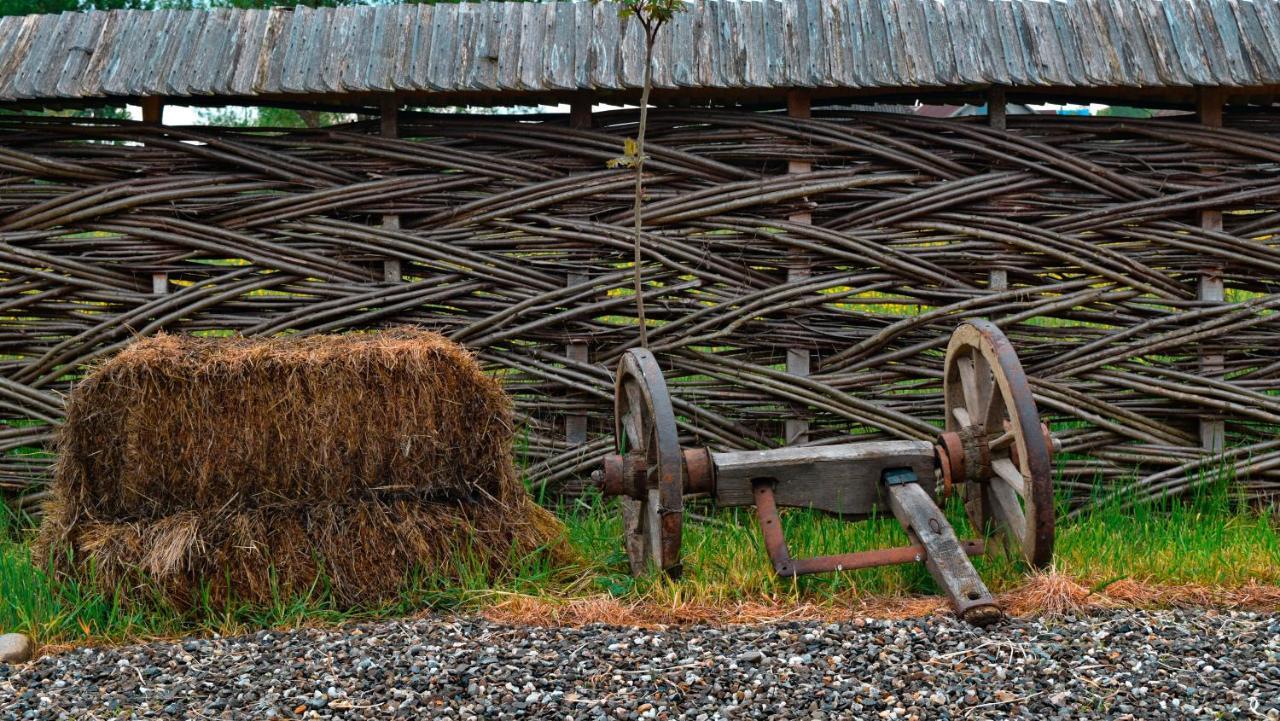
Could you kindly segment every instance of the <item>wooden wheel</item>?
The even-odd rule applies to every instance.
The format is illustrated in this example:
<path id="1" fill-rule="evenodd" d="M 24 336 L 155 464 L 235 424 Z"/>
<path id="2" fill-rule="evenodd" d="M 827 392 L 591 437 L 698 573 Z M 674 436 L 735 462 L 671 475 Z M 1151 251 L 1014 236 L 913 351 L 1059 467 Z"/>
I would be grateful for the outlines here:
<path id="1" fill-rule="evenodd" d="M 656 566 L 677 579 L 681 574 L 681 544 L 684 482 L 682 457 L 678 439 L 678 431 L 668 391 L 655 357 L 647 349 L 631 349 L 623 356 L 619 364 L 615 381 L 615 439 L 618 454 L 642 463 L 644 479 L 643 489 L 638 482 L 634 491 L 619 497 L 623 515 L 624 539 L 633 575 L 639 575 Z"/>
<path id="2" fill-rule="evenodd" d="M 964 493 L 966 512 L 977 531 L 1004 536 L 1006 549 L 1017 550 L 1033 567 L 1045 567 L 1052 559 L 1055 520 L 1050 440 L 1040 421 L 1031 390 L 1013 347 L 999 328 L 986 320 L 968 320 L 956 329 L 946 351 L 944 383 L 947 431 L 959 432 L 966 441 L 967 481 Z"/>

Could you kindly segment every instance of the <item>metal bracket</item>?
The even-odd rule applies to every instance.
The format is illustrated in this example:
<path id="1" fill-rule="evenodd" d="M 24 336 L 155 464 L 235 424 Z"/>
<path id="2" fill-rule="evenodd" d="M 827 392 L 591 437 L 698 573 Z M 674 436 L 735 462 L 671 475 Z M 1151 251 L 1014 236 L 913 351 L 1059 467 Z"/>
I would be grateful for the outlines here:
<path id="1" fill-rule="evenodd" d="M 890 487 L 914 483 L 918 483 L 918 479 L 917 475 L 913 469 L 908 467 L 885 468 L 882 473 L 882 479 L 885 484 Z"/>
<path id="2" fill-rule="evenodd" d="M 771 479 L 759 479 L 754 482 L 755 504 L 767 553 L 777 575 L 787 578 L 810 574 L 845 571 L 882 566 L 926 561 L 926 546 L 913 537 L 914 545 L 856 552 L 843 554 L 794 559 L 790 556 L 775 498 L 773 483 Z M 960 542 L 961 551 L 969 555 L 981 555 L 985 549 L 984 543 L 979 540 Z M 908 484 L 912 481 L 902 481 Z"/>

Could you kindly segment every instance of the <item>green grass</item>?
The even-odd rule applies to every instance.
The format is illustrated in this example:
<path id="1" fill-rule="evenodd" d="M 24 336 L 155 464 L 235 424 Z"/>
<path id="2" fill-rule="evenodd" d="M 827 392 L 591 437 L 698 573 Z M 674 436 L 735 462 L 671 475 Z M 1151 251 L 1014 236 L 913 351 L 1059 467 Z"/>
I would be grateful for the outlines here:
<path id="1" fill-rule="evenodd" d="M 217 633 L 406 616 L 426 610 L 475 611 L 519 594 L 557 601 L 605 594 L 626 601 L 662 606 L 807 603 L 843 606 L 868 596 L 937 593 L 932 580 L 920 564 L 779 580 L 769 568 L 752 509 L 710 511 L 694 502 L 689 510 L 713 516 L 713 524 L 685 520 L 685 577 L 677 583 L 656 575 L 633 579 L 627 574 L 614 505 L 596 496 L 584 498 L 561 510 L 571 542 L 583 557 L 581 569 L 552 569 L 541 559 L 516 559 L 514 576 L 494 585 L 463 557 L 451 575 L 461 580 L 421 577 L 413 580 L 393 602 L 374 608 L 340 609 L 330 598 L 322 581 L 305 598 L 279 598 L 267 606 L 201 604 L 196 610 L 182 614 L 156 600 L 142 608 L 121 606 L 116 594 L 97 591 L 93 584 L 58 580 L 32 562 L 28 542 L 31 531 L 11 516 L 0 516 L 0 632 L 22 631 L 47 644 L 119 641 L 138 638 Z M 1155 584 L 1196 584 L 1232 588 L 1252 581 L 1280 586 L 1280 520 L 1269 511 L 1243 506 L 1232 498 L 1225 481 L 1213 483 L 1189 499 L 1128 509 L 1112 506 L 1058 526 L 1055 567 L 1093 587 L 1126 578 Z M 849 523 L 804 509 L 783 509 L 783 522 L 793 555 L 818 555 L 906 544 L 906 537 L 892 518 Z M 1021 563 L 999 555 L 974 559 L 976 567 L 994 592 L 1015 588 L 1028 572 Z M 962 537 L 969 532 L 961 508 L 953 501 L 946 510 Z"/>

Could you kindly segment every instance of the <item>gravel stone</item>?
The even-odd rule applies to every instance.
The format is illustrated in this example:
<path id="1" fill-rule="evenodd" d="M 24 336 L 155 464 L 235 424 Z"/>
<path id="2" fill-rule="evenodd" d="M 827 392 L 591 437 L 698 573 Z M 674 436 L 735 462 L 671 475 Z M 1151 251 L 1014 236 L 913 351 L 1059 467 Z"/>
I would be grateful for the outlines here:
<path id="1" fill-rule="evenodd" d="M 30 638 L 23 634 L 17 633 L 8 633 L 0 636 L 0 663 L 22 663 L 30 660 L 34 652 L 34 646 Z"/>
<path id="2" fill-rule="evenodd" d="M 853 618 L 843 624 L 796 622 L 721 628 L 692 626 L 653 630 L 593 625 L 580 628 L 518 627 L 469 618 L 441 618 L 105 648 L 82 648 L 20 665 L 0 665 L 0 720 L 82 718 L 350 719 L 373 718 L 512 719 L 891 719 L 1071 719 L 1258 718 L 1280 721 L 1280 614 L 1169 611 L 1121 612 L 1050 619 L 1014 619 L 982 631 L 944 616 L 893 621 Z"/>

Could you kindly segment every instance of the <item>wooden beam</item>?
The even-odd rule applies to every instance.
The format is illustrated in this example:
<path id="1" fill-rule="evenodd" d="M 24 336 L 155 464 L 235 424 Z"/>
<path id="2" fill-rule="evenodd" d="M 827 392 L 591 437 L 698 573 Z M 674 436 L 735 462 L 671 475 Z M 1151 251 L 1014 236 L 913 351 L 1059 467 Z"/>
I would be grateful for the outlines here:
<path id="1" fill-rule="evenodd" d="M 808 376 L 811 371 L 812 354 L 808 348 L 788 348 L 786 352 L 786 368 L 788 373 L 798 376 Z M 793 90 L 788 93 L 787 100 L 788 115 L 793 118 L 806 119 L 811 118 L 811 97 L 807 91 Z M 787 445 L 806 444 L 809 439 L 809 421 L 804 418 L 786 418 L 785 423 L 785 441 Z M 789 256 L 790 265 L 787 272 L 787 282 L 793 282 L 803 280 L 811 275 L 811 259 L 804 252 L 793 252 Z M 788 174 L 802 174 L 812 172 L 812 163 L 807 160 L 792 159 L 788 164 Z M 811 224 L 813 215 L 806 210 L 788 216 L 788 220 L 795 223 Z M 795 409 L 798 413 L 803 408 L 796 405 Z"/>
<path id="2" fill-rule="evenodd" d="M 1225 98 L 1224 88 L 1201 88 L 1197 110 L 1199 122 L 1207 128 L 1218 128 L 1222 127 Z M 1210 265 L 1201 270 L 1198 282 L 1198 298 L 1208 303 L 1221 303 L 1226 299 L 1222 265 Z M 1222 416 L 1200 414 L 1200 435 L 1202 448 L 1212 453 L 1220 453 L 1225 447 L 1225 422 Z M 1207 377 L 1220 379 L 1225 373 L 1225 356 L 1221 353 L 1205 352 L 1202 346 L 1200 370 L 1201 374 Z M 1214 209 L 1199 211 L 1199 226 L 1211 231 L 1221 231 L 1223 227 L 1222 211 Z"/>

